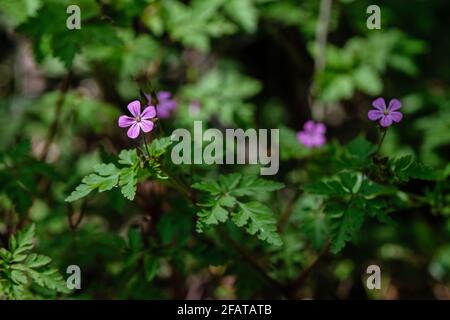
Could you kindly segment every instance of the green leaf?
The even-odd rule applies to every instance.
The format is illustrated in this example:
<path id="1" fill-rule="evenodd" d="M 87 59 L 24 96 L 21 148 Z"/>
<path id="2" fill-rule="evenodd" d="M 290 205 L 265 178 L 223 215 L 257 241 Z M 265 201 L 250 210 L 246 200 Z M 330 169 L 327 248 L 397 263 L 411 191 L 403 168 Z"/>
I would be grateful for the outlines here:
<path id="1" fill-rule="evenodd" d="M 232 219 L 235 224 L 240 227 L 247 226 L 246 230 L 252 235 L 257 234 L 258 238 L 276 246 L 282 245 L 282 241 L 277 232 L 277 226 L 276 221 L 270 209 L 259 202 L 252 202 L 246 203 L 238 202 L 239 210 L 235 213 L 232 214 Z"/>
<path id="2" fill-rule="evenodd" d="M 18 232 L 16 236 L 12 236 L 10 239 L 10 250 L 12 253 L 13 258 L 25 253 L 30 250 L 34 247 L 33 238 L 34 240 L 35 230 L 35 226 L 36 225 L 32 224 L 27 228 Z"/>
<path id="3" fill-rule="evenodd" d="M 158 139 L 154 139 L 151 143 L 149 147 L 149 152 L 151 156 L 155 157 L 159 157 L 165 153 L 173 143 L 170 136 Z"/>
<path id="4" fill-rule="evenodd" d="M 145 276 L 147 281 L 150 282 L 154 279 L 158 272 L 160 263 L 159 264 L 159 259 L 153 256 L 147 255 L 145 255 L 144 260 Z"/>
<path id="5" fill-rule="evenodd" d="M 254 176 L 244 176 L 241 180 L 238 186 L 234 188 L 235 184 L 231 185 L 228 185 L 230 194 L 238 197 L 243 196 L 247 196 L 256 195 L 265 192 L 272 192 L 283 188 L 285 184 L 274 181 L 268 180 Z"/>
<path id="6" fill-rule="evenodd" d="M 110 190 L 117 185 L 119 178 L 119 169 L 112 164 L 100 164 L 93 169 L 99 174 L 91 174 L 83 178 L 82 183 L 64 200 L 67 202 L 72 202 L 80 199 L 84 197 L 92 191 L 97 189 L 101 192 L 105 191 Z"/>
<path id="7" fill-rule="evenodd" d="M 21 271 L 17 270 L 13 270 L 11 273 L 11 280 L 15 282 L 16 284 L 21 285 L 25 284 L 29 281 L 28 280 L 25 273 Z"/>
<path id="8" fill-rule="evenodd" d="M 21 24 L 26 21 L 29 17 L 35 15 L 40 6 L 42 5 L 41 0 L 17 0 L 15 1 L 4 1 L 0 2 L 0 12 L 2 13 L 2 17 L 11 25 L 16 26 Z"/>
<path id="9" fill-rule="evenodd" d="M 346 148 L 347 152 L 346 156 L 343 161 L 346 162 L 347 168 L 349 168 L 349 164 L 353 169 L 354 167 L 358 168 L 365 165 L 369 157 L 376 149 L 376 147 L 361 136 L 359 136 L 348 144 Z"/>
<path id="10" fill-rule="evenodd" d="M 25 265 L 29 268 L 37 268 L 42 267 L 47 265 L 51 262 L 51 258 L 50 258 L 46 256 L 33 253 L 28 256 L 25 261 Z"/>
<path id="11" fill-rule="evenodd" d="M 247 231 L 252 235 L 257 234 L 260 239 L 275 245 L 281 245 L 281 239 L 276 232 L 277 229 L 275 220 L 270 209 L 258 202 L 249 202 L 245 204 L 236 199 L 242 197 L 256 196 L 261 194 L 275 191 L 284 187 L 284 184 L 269 180 L 253 176 L 243 176 L 236 172 L 235 174 L 221 175 L 217 181 L 211 180 L 196 183 L 192 187 L 198 190 L 209 193 L 205 203 L 199 205 L 210 209 L 204 209 L 198 213 L 197 231 L 202 232 L 205 225 L 210 225 L 226 222 L 231 211 L 234 223 L 241 227 L 247 225 Z M 238 205 L 237 212 L 235 210 L 236 203 Z"/>
<path id="12" fill-rule="evenodd" d="M 345 245 L 361 227 L 364 219 L 364 212 L 358 208 L 352 207 L 351 204 L 346 206 L 341 204 L 331 204 L 326 208 L 326 212 L 329 217 L 331 232 L 332 241 L 331 244 L 331 250 L 333 253 L 337 253 L 344 248 Z"/>
<path id="13" fill-rule="evenodd" d="M 208 180 L 206 181 L 198 182 L 193 184 L 192 187 L 193 188 L 197 190 L 203 191 L 209 193 L 213 195 L 217 195 L 221 193 L 222 192 L 222 188 L 221 187 L 216 181 L 212 180 Z"/>
<path id="14" fill-rule="evenodd" d="M 135 149 L 130 149 L 132 150 L 123 150 L 120 152 L 118 157 L 119 157 L 118 163 L 121 164 L 131 166 L 137 165 L 139 161 L 139 159 L 137 153 Z"/>
<path id="15" fill-rule="evenodd" d="M 358 179 L 358 177 L 355 173 L 346 171 L 339 173 L 339 177 L 343 187 L 347 193 L 355 193 L 357 192 L 356 187 L 358 187 L 357 183 Z"/>
<path id="16" fill-rule="evenodd" d="M 119 185 L 121 188 L 121 192 L 125 198 L 130 199 L 128 200 L 133 200 L 135 196 L 137 187 L 137 171 L 135 168 L 129 167 L 127 168 L 123 168 L 120 172 Z"/>
<path id="17" fill-rule="evenodd" d="M 399 179 L 403 181 L 408 181 L 410 177 L 423 180 L 433 180 L 437 178 L 437 174 L 432 168 L 425 165 L 417 161 L 415 161 L 411 155 L 407 155 L 402 157 L 392 160 L 390 162 L 391 169 L 397 177 Z"/>
<path id="18" fill-rule="evenodd" d="M 219 223 L 220 222 L 225 222 L 228 218 L 228 211 L 223 208 L 220 204 L 217 204 L 213 206 L 211 210 L 203 210 L 198 213 L 198 219 L 196 227 L 198 232 L 202 232 L 205 225 L 215 225 Z"/>
<path id="19" fill-rule="evenodd" d="M 258 12 L 256 8 L 253 0 L 228 0 L 226 2 L 225 9 L 228 14 L 237 22 L 248 32 L 253 32 L 257 29 L 258 16 Z"/>
<path id="20" fill-rule="evenodd" d="M 381 93 L 383 86 L 380 76 L 371 66 L 363 65 L 354 71 L 353 76 L 356 88 L 367 94 L 372 95 L 377 95 Z"/>
<path id="21" fill-rule="evenodd" d="M 54 268 L 50 268 L 45 270 L 41 272 L 38 272 L 28 267 L 27 272 L 34 282 L 40 286 L 54 291 L 65 293 L 69 293 L 71 291 L 67 287 L 66 282 L 58 271 L 58 270 Z"/>
<path id="22" fill-rule="evenodd" d="M 347 192 L 342 185 L 341 182 L 334 179 L 329 179 L 314 183 L 308 184 L 303 187 L 304 191 L 305 191 L 312 194 L 325 195 L 337 196 L 341 195 L 345 195 Z"/>
<path id="23" fill-rule="evenodd" d="M 107 164 L 100 164 L 95 166 L 94 169 L 95 173 L 89 175 L 83 178 L 81 183 L 64 201 L 70 202 L 78 200 L 86 196 L 91 192 L 97 189 L 101 192 L 107 191 L 112 189 L 118 185 L 121 189 L 121 193 L 129 200 L 133 200 L 135 196 L 138 177 L 140 166 L 140 161 L 135 149 L 131 150 L 122 150 L 119 155 L 118 163 L 127 166 L 120 169 L 111 163 Z"/>

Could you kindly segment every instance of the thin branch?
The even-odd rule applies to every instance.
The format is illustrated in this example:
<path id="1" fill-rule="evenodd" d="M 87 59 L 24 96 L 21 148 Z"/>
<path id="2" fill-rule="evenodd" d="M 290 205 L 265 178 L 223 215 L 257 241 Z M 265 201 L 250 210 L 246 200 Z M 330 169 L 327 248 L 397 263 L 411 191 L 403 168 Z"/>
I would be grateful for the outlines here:
<path id="1" fill-rule="evenodd" d="M 295 206 L 296 200 L 298 199 L 299 193 L 300 192 L 296 191 L 286 208 L 283 212 L 280 217 L 280 221 L 278 226 L 278 230 L 281 235 L 285 230 L 285 228 L 287 224 Z"/>
<path id="2" fill-rule="evenodd" d="M 319 19 L 316 30 L 315 47 L 317 51 L 315 57 L 315 71 L 317 72 L 323 70 L 325 66 L 325 57 L 327 40 L 328 30 L 330 19 L 331 14 L 332 0 L 321 0 L 320 5 Z"/>
<path id="3" fill-rule="evenodd" d="M 68 218 L 69 225 L 72 230 L 75 231 L 78 227 L 84 217 L 87 205 L 87 201 L 88 200 L 84 199 L 81 206 L 80 211 L 80 213 L 76 221 L 74 223 L 72 220 L 73 214 L 69 215 Z"/>
<path id="4" fill-rule="evenodd" d="M 60 94 L 56 103 L 54 120 L 53 121 L 50 128 L 49 133 L 46 140 L 41 154 L 39 158 L 41 160 L 45 160 L 49 151 L 49 149 L 58 131 L 60 122 L 62 107 L 64 103 L 67 91 L 68 91 L 71 76 L 71 72 L 69 71 L 64 78 L 61 83 L 60 90 Z"/>
<path id="5" fill-rule="evenodd" d="M 332 242 L 328 241 L 317 256 L 315 260 L 305 269 L 302 271 L 294 281 L 293 280 L 289 286 L 289 288 L 292 295 L 301 285 L 303 285 L 307 277 L 329 251 L 329 250 L 331 243 Z"/>
<path id="6" fill-rule="evenodd" d="M 240 245 L 225 232 L 219 226 L 218 230 L 220 236 L 238 252 L 245 261 L 249 264 L 269 283 L 274 287 L 280 291 L 287 299 L 292 298 L 291 293 L 285 286 L 268 274 L 260 264 L 257 259 L 248 252 L 245 248 Z"/>
<path id="7" fill-rule="evenodd" d="M 321 0 L 320 4 L 320 8 L 319 17 L 316 30 L 315 47 L 316 52 L 315 55 L 314 68 L 316 74 L 321 71 L 325 68 L 326 62 L 326 48 L 328 31 L 330 20 L 332 4 L 332 0 Z M 312 111 L 313 117 L 322 120 L 325 116 L 325 106 L 322 102 L 315 101 L 312 107 Z"/>

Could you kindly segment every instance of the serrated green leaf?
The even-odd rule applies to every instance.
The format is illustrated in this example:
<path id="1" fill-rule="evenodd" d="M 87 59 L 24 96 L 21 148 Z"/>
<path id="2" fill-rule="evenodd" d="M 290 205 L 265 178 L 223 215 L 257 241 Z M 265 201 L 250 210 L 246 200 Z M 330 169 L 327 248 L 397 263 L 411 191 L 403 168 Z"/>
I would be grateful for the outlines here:
<path id="1" fill-rule="evenodd" d="M 285 184 L 265 179 L 254 176 L 244 176 L 237 187 L 230 190 L 229 191 L 230 194 L 238 197 L 243 196 L 248 196 L 255 195 L 259 194 L 263 192 L 272 192 L 283 188 Z"/>
<path id="2" fill-rule="evenodd" d="M 132 150 L 123 150 L 120 152 L 118 157 L 119 157 L 118 163 L 130 166 L 136 165 L 139 161 L 139 159 L 137 153 L 135 149 L 130 149 Z"/>
<path id="3" fill-rule="evenodd" d="M 403 181 L 408 181 L 410 177 L 423 180 L 433 180 L 437 178 L 437 174 L 432 168 L 425 165 L 413 159 L 412 155 L 407 155 L 390 161 L 391 169 L 398 178 Z"/>
<path id="4" fill-rule="evenodd" d="M 239 210 L 235 213 L 232 214 L 232 219 L 235 224 L 240 227 L 247 225 L 246 230 L 252 235 L 257 234 L 258 238 L 276 246 L 282 245 L 282 241 L 281 238 L 277 232 L 277 228 L 276 221 L 270 209 L 259 202 L 252 202 L 246 203 L 238 202 Z"/>
<path id="5" fill-rule="evenodd" d="M 18 232 L 16 236 L 12 236 L 10 239 L 10 250 L 12 253 L 13 258 L 22 254 L 30 250 L 34 247 L 33 238 L 34 240 L 35 229 L 35 225 L 31 224 L 29 227 Z"/>
<path id="6" fill-rule="evenodd" d="M 170 136 L 168 137 L 161 138 L 157 139 L 154 139 L 151 143 L 149 147 L 149 152 L 151 156 L 155 157 L 159 157 L 165 153 L 173 143 Z"/>
<path id="7" fill-rule="evenodd" d="M 222 192 L 222 188 L 220 186 L 216 181 L 212 180 L 207 180 L 209 181 L 205 181 L 194 183 L 192 186 L 192 188 L 209 193 L 213 195 L 217 195 L 221 193 Z"/>
<path id="8" fill-rule="evenodd" d="M 345 245 L 353 236 L 360 228 L 363 222 L 364 218 L 364 212 L 358 208 L 354 208 L 349 205 L 334 204 L 327 207 L 326 212 L 329 217 L 331 232 L 332 241 L 331 244 L 331 250 L 333 253 L 337 253 L 344 248 Z"/>
<path id="9" fill-rule="evenodd" d="M 121 188 L 121 192 L 124 196 L 126 198 L 130 200 L 133 200 L 135 196 L 137 185 L 136 187 L 137 181 L 137 172 L 134 168 L 130 167 L 126 168 L 121 169 L 119 177 L 119 185 Z"/>
<path id="10" fill-rule="evenodd" d="M 32 254 L 31 254 L 26 258 L 25 265 L 29 268 L 37 268 L 42 267 L 49 264 L 51 262 L 51 258 L 48 257 L 43 255 L 39 255 L 34 253 Z"/>
<path id="11" fill-rule="evenodd" d="M 11 280 L 17 284 L 20 285 L 26 284 L 28 281 L 28 280 L 25 273 L 19 270 L 13 270 L 11 273 Z"/>
<path id="12" fill-rule="evenodd" d="M 312 194 L 325 195 L 331 195 L 336 196 L 341 195 L 345 195 L 347 192 L 339 181 L 330 179 L 326 180 L 315 183 L 308 184 L 303 187 L 303 189 L 307 192 Z"/>
<path id="13" fill-rule="evenodd" d="M 66 282 L 58 271 L 58 270 L 54 268 L 50 268 L 45 270 L 41 272 L 36 271 L 30 268 L 27 270 L 28 274 L 32 279 L 35 283 L 42 287 L 55 291 L 63 293 L 68 293 L 71 291 L 67 287 Z"/>

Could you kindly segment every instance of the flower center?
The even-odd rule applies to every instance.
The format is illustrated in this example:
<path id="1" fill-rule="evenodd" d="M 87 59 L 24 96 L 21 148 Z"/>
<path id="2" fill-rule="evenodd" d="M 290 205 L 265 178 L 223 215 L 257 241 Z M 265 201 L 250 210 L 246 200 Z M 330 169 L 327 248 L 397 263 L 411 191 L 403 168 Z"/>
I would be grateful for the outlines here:
<path id="1" fill-rule="evenodd" d="M 141 122 L 141 116 L 138 116 L 135 118 L 136 122 Z"/>
<path id="2" fill-rule="evenodd" d="M 386 108 L 384 111 L 384 115 L 389 115 L 389 112 Z"/>

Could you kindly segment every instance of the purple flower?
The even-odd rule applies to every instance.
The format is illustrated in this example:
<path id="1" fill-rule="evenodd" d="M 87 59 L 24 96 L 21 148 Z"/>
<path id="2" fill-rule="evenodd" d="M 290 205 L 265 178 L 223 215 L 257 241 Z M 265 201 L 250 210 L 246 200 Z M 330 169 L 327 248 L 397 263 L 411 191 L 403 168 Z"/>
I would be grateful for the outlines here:
<path id="1" fill-rule="evenodd" d="M 311 119 L 304 124 L 303 131 L 299 131 L 297 134 L 297 138 L 299 142 L 308 148 L 316 147 L 320 147 L 326 143 L 326 139 L 325 135 L 326 129 L 325 125 L 321 123 L 315 123 Z"/>
<path id="2" fill-rule="evenodd" d="M 158 102 L 157 109 L 157 114 L 158 118 L 168 118 L 172 112 L 173 111 L 175 110 L 177 106 L 177 102 L 171 98 L 171 93 L 167 91 L 161 91 L 157 93 Z"/>
<path id="3" fill-rule="evenodd" d="M 118 123 L 119 127 L 130 127 L 127 132 L 128 137 L 134 139 L 138 137 L 141 130 L 146 133 L 152 131 L 154 124 L 150 119 L 155 118 L 156 114 L 156 110 L 155 107 L 150 105 L 145 108 L 141 114 L 141 105 L 138 100 L 134 100 L 128 104 L 127 108 L 134 117 L 130 117 L 125 115 L 119 116 Z"/>
<path id="4" fill-rule="evenodd" d="M 393 122 L 397 123 L 401 121 L 403 116 L 401 112 L 395 110 L 401 109 L 401 103 L 398 99 L 394 99 L 390 100 L 388 108 L 384 99 L 380 97 L 373 101 L 372 105 L 375 109 L 368 111 L 368 118 L 373 121 L 380 120 L 379 122 L 382 127 L 386 127 L 390 126 Z"/>

